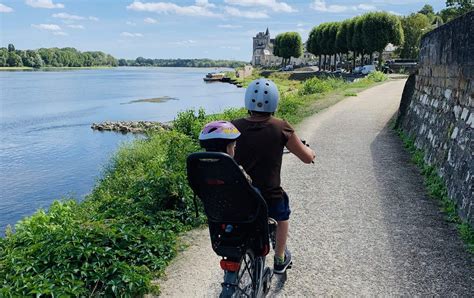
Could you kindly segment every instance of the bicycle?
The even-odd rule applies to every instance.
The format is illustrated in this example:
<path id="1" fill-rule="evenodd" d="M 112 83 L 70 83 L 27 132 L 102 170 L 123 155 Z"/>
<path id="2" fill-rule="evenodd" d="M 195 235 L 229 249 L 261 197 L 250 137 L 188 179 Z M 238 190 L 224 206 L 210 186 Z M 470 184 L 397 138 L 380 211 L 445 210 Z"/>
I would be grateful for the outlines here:
<path id="1" fill-rule="evenodd" d="M 224 272 L 224 280 L 220 297 L 263 297 L 269 292 L 273 274 L 273 270 L 265 264 L 266 255 L 270 252 L 270 242 L 275 249 L 275 237 L 277 222 L 268 217 L 267 206 L 259 191 L 254 188 L 247 180 L 235 161 L 227 154 L 215 152 L 197 152 L 187 157 L 187 170 L 189 183 L 195 194 L 203 203 L 205 214 L 207 215 L 212 247 L 216 254 L 222 257 L 220 265 Z M 195 206 L 197 214 L 197 204 L 195 200 Z"/>
<path id="2" fill-rule="evenodd" d="M 221 264 L 221 268 L 225 270 L 224 281 L 222 284 L 222 291 L 219 297 L 221 298 L 228 297 L 263 297 L 270 291 L 273 274 L 273 270 L 269 267 L 265 266 L 266 256 L 255 256 L 253 250 L 248 250 L 244 256 L 240 261 L 238 266 L 240 270 L 229 270 Z M 277 223 L 275 220 L 269 217 L 268 219 L 269 231 L 269 236 L 273 249 L 275 249 L 275 238 Z M 287 267 L 290 269 L 291 265 Z"/>

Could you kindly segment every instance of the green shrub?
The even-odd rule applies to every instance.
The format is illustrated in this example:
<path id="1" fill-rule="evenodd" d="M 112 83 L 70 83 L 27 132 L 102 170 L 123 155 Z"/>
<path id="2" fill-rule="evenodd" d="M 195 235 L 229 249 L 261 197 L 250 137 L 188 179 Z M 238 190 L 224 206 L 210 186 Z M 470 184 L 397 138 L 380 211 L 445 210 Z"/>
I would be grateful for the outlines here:
<path id="1" fill-rule="evenodd" d="M 300 95 L 306 95 L 320 93 L 325 93 L 342 87 L 347 84 L 343 79 L 330 77 L 322 79 L 315 77 L 305 80 L 299 92 Z"/>
<path id="2" fill-rule="evenodd" d="M 380 71 L 376 71 L 371 73 L 367 76 L 367 80 L 368 79 L 374 82 L 382 82 L 387 80 L 388 78 L 388 76 L 382 72 Z"/>
<path id="3" fill-rule="evenodd" d="M 333 87 L 329 84 L 328 80 L 323 80 L 316 77 L 307 80 L 303 83 L 302 87 L 299 92 L 300 95 L 306 95 L 318 93 L 324 93 L 330 91 Z"/>
<path id="4" fill-rule="evenodd" d="M 185 159 L 189 153 L 199 150 L 196 143 L 189 137 L 177 132 L 163 132 L 135 142 L 120 149 L 105 172 L 104 177 L 86 200 L 79 204 L 74 201 L 54 202 L 47 212 L 41 210 L 19 222 L 14 233 L 7 232 L 6 237 L 0 240 L 0 296 L 50 295 L 59 296 L 87 296 L 91 294 L 110 296 L 128 296 L 144 294 L 152 289 L 150 282 L 153 277 L 161 272 L 176 252 L 176 237 L 178 233 L 204 222 L 202 217 L 196 220 L 193 214 L 192 193 L 187 183 L 185 171 Z"/>

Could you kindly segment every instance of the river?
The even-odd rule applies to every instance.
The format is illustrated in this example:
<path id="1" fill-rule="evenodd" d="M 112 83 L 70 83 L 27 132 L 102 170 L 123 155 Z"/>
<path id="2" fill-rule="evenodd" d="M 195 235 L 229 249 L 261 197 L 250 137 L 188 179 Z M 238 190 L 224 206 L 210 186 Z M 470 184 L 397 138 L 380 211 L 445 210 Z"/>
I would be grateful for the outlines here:
<path id="1" fill-rule="evenodd" d="M 171 121 L 179 111 L 201 107 L 210 113 L 219 112 L 226 108 L 243 106 L 244 89 L 239 89 L 232 85 L 221 83 L 204 83 L 202 77 L 213 69 L 177 68 L 121 68 L 63 71 L 38 71 L 0 72 L 0 235 L 3 235 L 5 227 L 9 224 L 13 225 L 21 218 L 32 214 L 39 208 L 47 208 L 53 200 L 68 197 L 81 199 L 90 192 L 110 158 L 121 144 L 133 140 L 134 136 L 111 132 L 99 132 L 91 130 L 90 125 L 94 122 L 128 120 Z M 160 97 L 169 97 L 177 99 L 159 103 L 143 102 L 130 103 L 131 101 Z"/>

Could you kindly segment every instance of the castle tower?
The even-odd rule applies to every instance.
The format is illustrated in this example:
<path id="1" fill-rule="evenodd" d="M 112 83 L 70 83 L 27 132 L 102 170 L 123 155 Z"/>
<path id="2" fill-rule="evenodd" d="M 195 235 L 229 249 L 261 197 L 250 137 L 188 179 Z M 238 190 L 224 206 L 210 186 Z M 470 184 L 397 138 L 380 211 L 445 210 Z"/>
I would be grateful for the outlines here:
<path id="1" fill-rule="evenodd" d="M 266 32 L 260 32 L 254 37 L 253 38 L 253 51 L 252 64 L 255 65 L 260 65 L 265 62 L 263 60 L 265 55 L 264 52 L 269 46 L 270 42 L 270 35 L 268 27 L 267 26 Z"/>

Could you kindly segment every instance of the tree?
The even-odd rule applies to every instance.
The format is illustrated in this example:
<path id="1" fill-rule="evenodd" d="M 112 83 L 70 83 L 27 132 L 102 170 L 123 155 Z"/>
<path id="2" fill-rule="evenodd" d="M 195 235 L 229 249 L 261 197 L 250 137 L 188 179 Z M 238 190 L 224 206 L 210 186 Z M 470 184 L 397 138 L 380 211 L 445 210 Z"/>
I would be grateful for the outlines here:
<path id="1" fill-rule="evenodd" d="M 446 6 L 447 8 L 442 10 L 439 12 L 439 16 L 443 19 L 444 23 L 448 22 L 474 9 L 474 5 L 471 0 L 447 0 L 446 2 Z"/>
<path id="2" fill-rule="evenodd" d="M 460 15 L 458 9 L 452 7 L 441 10 L 439 13 L 440 17 L 442 18 L 444 23 L 448 22 L 456 18 Z"/>
<path id="3" fill-rule="evenodd" d="M 346 39 L 347 48 L 351 51 L 352 51 L 353 59 L 353 66 L 351 67 L 355 68 L 356 58 L 356 54 L 357 56 L 356 50 L 353 46 L 353 38 L 355 30 L 355 22 L 356 24 L 355 18 L 353 18 L 348 21 L 348 23 Z"/>
<path id="4" fill-rule="evenodd" d="M 430 15 L 435 15 L 434 10 L 432 6 L 428 4 L 425 4 L 420 11 L 418 11 L 419 14 L 423 14 L 427 16 Z"/>
<path id="5" fill-rule="evenodd" d="M 23 65 L 22 60 L 20 56 L 14 52 L 9 52 L 8 55 L 7 62 L 8 66 L 13 67 L 22 67 Z"/>
<path id="6" fill-rule="evenodd" d="M 349 30 L 350 24 L 350 19 L 345 19 L 340 25 L 337 32 L 336 37 L 336 48 L 339 53 L 346 53 L 349 51 L 349 47 L 350 47 L 347 41 L 348 39 Z"/>
<path id="7" fill-rule="evenodd" d="M 286 62 L 286 59 L 288 59 L 288 65 L 291 61 L 291 57 L 299 58 L 303 53 L 303 46 L 300 34 L 296 32 L 286 32 L 277 35 L 275 39 L 274 48 L 274 55 L 284 58 L 283 62 Z"/>
<path id="8" fill-rule="evenodd" d="M 401 21 L 404 34 L 404 41 L 402 45 L 396 50 L 402 58 L 408 58 L 413 59 L 417 58 L 419 53 L 420 47 L 420 42 L 422 35 L 429 31 L 431 27 L 430 22 L 428 18 L 425 14 L 417 13 L 413 13 L 406 17 L 402 18 L 402 21 Z"/>
<path id="9" fill-rule="evenodd" d="M 0 49 L 0 67 L 4 67 L 8 66 L 7 62 L 8 56 L 8 49 L 4 47 L 3 47 L 1 48 Z"/>
<path id="10" fill-rule="evenodd" d="M 13 44 L 8 44 L 8 52 L 14 52 L 15 50 L 15 48 Z"/>
<path id="11" fill-rule="evenodd" d="M 126 59 L 119 59 L 118 62 L 118 66 L 128 66 Z"/>
<path id="12" fill-rule="evenodd" d="M 355 51 L 354 60 L 354 68 L 355 66 L 355 59 L 357 58 L 357 54 L 359 54 L 363 56 L 365 54 L 364 45 L 364 36 L 362 27 L 364 20 L 364 16 L 360 16 L 358 17 L 353 18 L 353 27 L 352 42 L 351 42 L 354 53 Z"/>
<path id="13" fill-rule="evenodd" d="M 311 53 L 317 56 L 319 56 L 319 69 L 321 69 L 322 55 L 322 47 L 320 35 L 321 33 L 321 26 L 316 26 L 311 30 L 307 43 L 307 50 Z"/>
<path id="14" fill-rule="evenodd" d="M 372 55 L 373 52 L 379 52 L 379 64 L 381 64 L 382 53 L 386 46 L 390 43 L 394 45 L 399 45 L 403 44 L 404 38 L 402 26 L 399 18 L 394 15 L 384 12 L 371 12 L 363 16 L 362 29 L 362 37 L 365 50 Z"/>
<path id="15" fill-rule="evenodd" d="M 472 0 L 448 0 L 446 1 L 446 5 L 448 8 L 452 7 L 458 10 L 460 14 L 460 15 L 470 11 L 473 10 L 474 6 Z"/>

